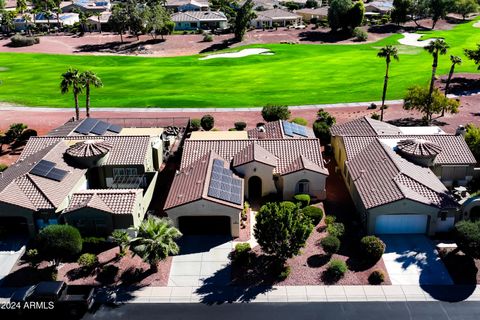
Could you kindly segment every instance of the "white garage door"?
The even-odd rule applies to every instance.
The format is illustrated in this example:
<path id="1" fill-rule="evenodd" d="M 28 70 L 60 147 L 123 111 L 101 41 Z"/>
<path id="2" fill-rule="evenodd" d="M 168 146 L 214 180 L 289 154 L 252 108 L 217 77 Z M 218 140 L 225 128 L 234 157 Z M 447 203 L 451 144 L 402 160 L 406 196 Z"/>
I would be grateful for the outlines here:
<path id="1" fill-rule="evenodd" d="M 376 218 L 375 233 L 378 234 L 413 234 L 418 233 L 422 234 L 426 233 L 428 220 L 428 215 L 402 214 L 399 215 L 381 215 Z"/>

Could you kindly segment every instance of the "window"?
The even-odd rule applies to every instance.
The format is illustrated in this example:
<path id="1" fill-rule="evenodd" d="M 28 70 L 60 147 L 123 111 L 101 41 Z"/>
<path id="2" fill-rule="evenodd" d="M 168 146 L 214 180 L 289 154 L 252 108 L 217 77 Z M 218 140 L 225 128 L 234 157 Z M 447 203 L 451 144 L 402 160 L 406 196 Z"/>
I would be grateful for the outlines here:
<path id="1" fill-rule="evenodd" d="M 114 177 L 121 176 L 128 176 L 137 175 L 137 168 L 113 168 L 113 175 Z"/>
<path id="2" fill-rule="evenodd" d="M 308 194 L 309 192 L 309 181 L 307 180 L 300 180 L 297 184 L 296 192 L 302 194 Z"/>
<path id="3" fill-rule="evenodd" d="M 125 174 L 125 169 L 123 168 L 113 168 L 113 175 L 114 177 L 119 176 L 124 176 Z"/>

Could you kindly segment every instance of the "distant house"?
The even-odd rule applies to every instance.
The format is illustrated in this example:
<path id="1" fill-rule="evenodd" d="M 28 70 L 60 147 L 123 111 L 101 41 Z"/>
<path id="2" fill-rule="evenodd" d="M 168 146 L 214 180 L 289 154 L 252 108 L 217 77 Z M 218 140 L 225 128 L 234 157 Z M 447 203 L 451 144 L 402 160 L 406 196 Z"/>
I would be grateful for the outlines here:
<path id="1" fill-rule="evenodd" d="M 305 21 L 310 21 L 313 19 L 319 19 L 317 20 L 326 19 L 328 16 L 328 11 L 329 7 L 327 5 L 326 7 L 322 7 L 314 9 L 315 8 L 305 8 L 294 11 L 296 15 L 300 15 Z"/>
<path id="2" fill-rule="evenodd" d="M 79 15 L 75 13 L 63 13 L 59 14 L 58 19 L 56 14 L 51 14 L 47 16 L 45 13 L 39 13 L 34 15 L 30 14 L 21 15 L 14 19 L 14 23 L 16 31 L 26 30 L 28 24 L 29 25 L 35 24 L 38 26 L 44 26 L 49 25 L 52 27 L 56 27 L 60 28 L 64 26 L 71 26 L 78 22 L 79 22 Z M 30 16 L 30 21 L 26 21 L 25 16 Z"/>
<path id="3" fill-rule="evenodd" d="M 261 11 L 270 10 L 281 7 L 280 2 L 277 0 L 253 0 L 253 9 L 256 11 Z M 243 0 L 241 2 L 240 0 L 240 5 L 242 5 L 247 1 Z"/>
<path id="4" fill-rule="evenodd" d="M 331 130 L 333 151 L 340 173 L 344 180 L 367 231 L 372 234 L 415 233 L 432 235 L 436 233 L 449 231 L 461 217 L 458 210 L 459 206 L 448 189 L 456 185 L 465 185 L 472 179 L 476 161 L 461 135 L 447 134 L 437 127 L 398 127 L 367 117 L 363 117 L 346 123 L 334 125 Z"/>
<path id="5" fill-rule="evenodd" d="M 365 6 L 365 14 L 368 15 L 372 13 L 375 14 L 386 14 L 390 13 L 393 9 L 393 2 L 391 1 L 371 1 L 373 2 L 366 3 Z"/>
<path id="6" fill-rule="evenodd" d="M 216 11 L 186 11 L 184 12 L 178 12 L 173 14 L 171 18 L 175 25 L 175 30 L 195 30 L 200 29 L 204 30 L 225 29 L 228 27 L 228 22 L 227 18 L 224 13 Z"/>
<path id="7" fill-rule="evenodd" d="M 273 27 L 276 25 L 280 27 L 283 27 L 291 25 L 296 25 L 301 24 L 302 17 L 294 13 L 281 9 L 275 9 L 256 12 L 257 17 L 251 21 L 251 25 L 256 28 Z"/>
<path id="8" fill-rule="evenodd" d="M 96 13 L 100 13 L 105 11 L 109 11 L 111 9 L 111 5 L 110 0 L 73 0 L 75 1 L 62 2 L 60 7 L 61 7 L 62 12 L 66 13 L 71 12 L 78 10 L 85 12 Z"/>
<path id="9" fill-rule="evenodd" d="M 200 0 L 167 0 L 166 4 L 165 5 L 166 9 L 168 9 L 174 12 L 195 11 L 208 11 L 209 9 L 209 5 L 208 1 Z"/>
<path id="10" fill-rule="evenodd" d="M 15 0 L 6 0 L 4 8 L 5 10 L 10 11 L 16 10 L 17 1 Z"/>
<path id="11" fill-rule="evenodd" d="M 98 16 L 92 16 L 88 18 L 88 24 L 90 28 L 91 31 L 101 31 L 99 30 L 105 31 L 109 31 L 109 20 L 112 14 L 111 12 L 103 12 Z"/>

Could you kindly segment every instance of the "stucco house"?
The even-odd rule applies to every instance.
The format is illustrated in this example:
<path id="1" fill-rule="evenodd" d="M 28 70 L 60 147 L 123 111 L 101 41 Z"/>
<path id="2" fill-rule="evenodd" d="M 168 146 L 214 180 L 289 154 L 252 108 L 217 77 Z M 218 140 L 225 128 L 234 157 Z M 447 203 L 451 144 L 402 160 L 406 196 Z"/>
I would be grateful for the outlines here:
<path id="1" fill-rule="evenodd" d="M 181 12 L 177 12 L 172 15 L 172 20 L 175 24 L 175 30 L 195 30 L 200 29 L 205 30 L 226 29 L 228 26 L 228 20 L 223 12 L 215 11 L 185 11 Z"/>
<path id="2" fill-rule="evenodd" d="M 323 6 L 325 7 L 313 8 L 303 8 L 298 10 L 294 10 L 295 14 L 300 15 L 305 21 L 309 22 L 313 19 L 319 19 L 317 20 L 326 19 L 328 16 L 328 11 L 329 7 L 327 6 Z"/>
<path id="3" fill-rule="evenodd" d="M 332 136 L 332 146 L 337 165 L 368 232 L 378 234 L 401 233 L 421 233 L 432 234 L 449 231 L 460 217 L 459 206 L 447 188 L 456 185 L 465 185 L 472 177 L 476 161 L 461 135 L 447 134 L 437 127 L 399 127 L 365 117 L 342 124 L 334 125 L 331 130 Z"/>
<path id="4" fill-rule="evenodd" d="M 277 8 L 269 10 L 256 12 L 257 17 L 251 20 L 251 26 L 257 28 L 272 27 L 276 26 L 280 27 L 284 27 L 292 25 L 300 25 L 302 21 L 302 17 L 296 14 L 282 9 Z"/>
<path id="5" fill-rule="evenodd" d="M 60 4 L 60 7 L 63 13 L 70 13 L 79 10 L 84 12 L 88 12 L 93 14 L 97 13 L 101 13 L 106 11 L 110 11 L 111 7 L 111 3 L 110 0 L 76 0 L 72 1 L 65 1 Z"/>
<path id="6" fill-rule="evenodd" d="M 295 194 L 307 193 L 314 199 L 323 200 L 326 195 L 325 185 L 328 171 L 324 166 L 319 139 L 308 137 L 303 126 L 297 126 L 304 129 L 302 138 L 254 138 L 235 140 L 195 140 L 187 139 L 183 147 L 183 153 L 180 168 L 173 180 L 164 209 L 168 216 L 172 218 L 181 231 L 188 232 L 208 221 L 209 225 L 215 225 L 235 237 L 239 234 L 239 220 L 244 198 L 255 200 L 272 194 L 277 195 L 286 200 L 292 199 Z"/>
<path id="7" fill-rule="evenodd" d="M 170 10 L 174 12 L 195 11 L 208 11 L 209 9 L 209 3 L 208 1 L 198 0 L 168 0 L 165 5 L 166 9 Z"/>

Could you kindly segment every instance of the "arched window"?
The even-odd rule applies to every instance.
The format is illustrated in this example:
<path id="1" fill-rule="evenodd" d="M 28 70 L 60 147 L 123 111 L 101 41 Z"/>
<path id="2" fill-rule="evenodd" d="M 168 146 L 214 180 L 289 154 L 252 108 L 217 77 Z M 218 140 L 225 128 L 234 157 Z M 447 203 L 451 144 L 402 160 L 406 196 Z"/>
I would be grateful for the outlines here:
<path id="1" fill-rule="evenodd" d="M 309 192 L 309 181 L 305 179 L 301 179 L 297 184 L 296 189 L 296 193 L 303 194 L 308 194 Z"/>

